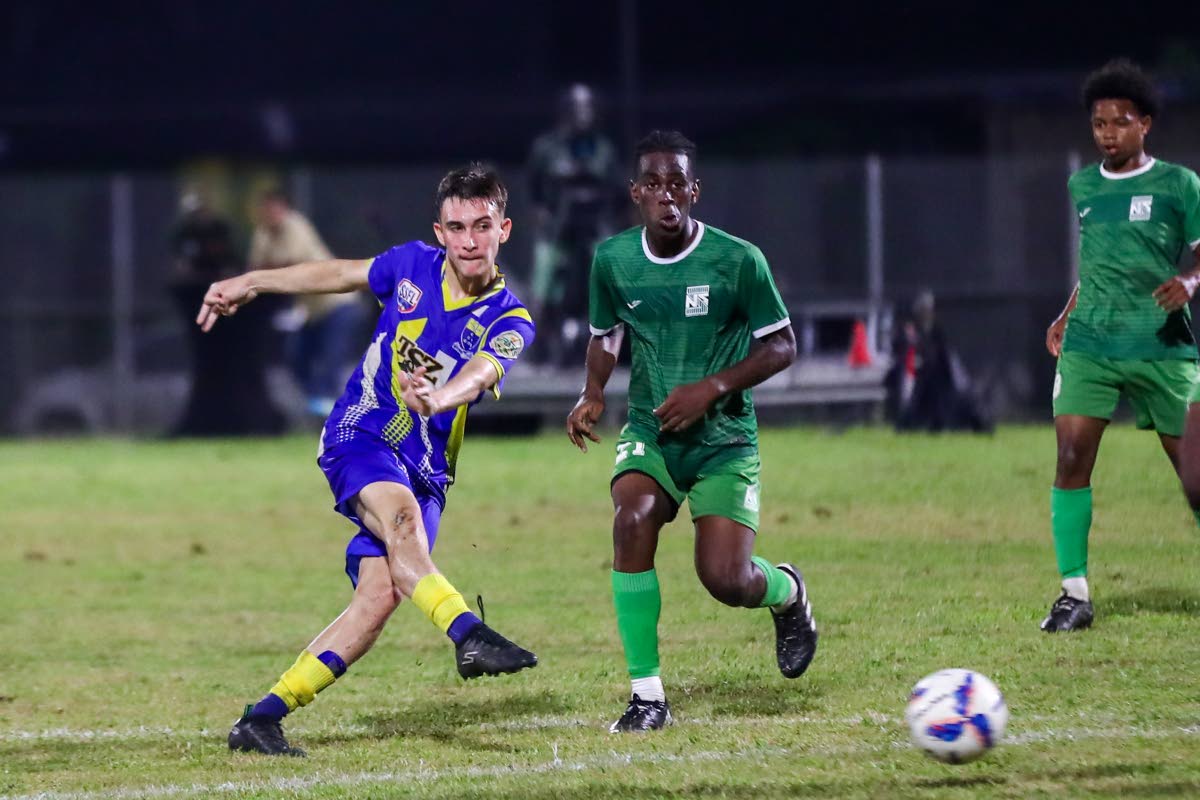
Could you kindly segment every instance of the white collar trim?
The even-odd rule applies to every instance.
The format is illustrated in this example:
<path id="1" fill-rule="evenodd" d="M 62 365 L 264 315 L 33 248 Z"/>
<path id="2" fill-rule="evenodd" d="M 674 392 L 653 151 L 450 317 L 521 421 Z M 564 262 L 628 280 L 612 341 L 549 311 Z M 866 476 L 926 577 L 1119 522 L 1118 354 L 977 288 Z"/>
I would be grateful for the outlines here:
<path id="1" fill-rule="evenodd" d="M 697 233 L 691 244 L 678 254 L 672 257 L 666 258 L 661 258 L 653 255 L 648 245 L 646 229 L 644 226 L 641 233 L 642 250 L 647 259 L 656 264 L 664 265 L 676 263 L 684 259 L 694 251 L 703 237 L 705 232 L 705 225 L 698 220 L 695 220 L 698 227 Z"/>
<path id="2" fill-rule="evenodd" d="M 1127 172 L 1116 173 L 1106 170 L 1102 162 L 1099 168 L 1102 176 L 1111 180 L 1121 180 L 1131 178 L 1145 173 L 1151 169 L 1156 163 L 1156 159 L 1152 156 L 1146 164 L 1134 170 Z"/>

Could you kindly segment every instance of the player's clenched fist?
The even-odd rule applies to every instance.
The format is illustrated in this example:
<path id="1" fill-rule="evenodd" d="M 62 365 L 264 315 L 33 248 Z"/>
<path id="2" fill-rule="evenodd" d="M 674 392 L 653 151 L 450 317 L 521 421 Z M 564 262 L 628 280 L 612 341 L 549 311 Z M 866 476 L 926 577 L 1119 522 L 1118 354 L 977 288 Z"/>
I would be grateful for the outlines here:
<path id="1" fill-rule="evenodd" d="M 229 316 L 235 313 L 239 307 L 253 300 L 259 294 L 246 274 L 211 284 L 207 291 L 195 322 L 206 332 L 212 328 L 219 316 Z"/>
<path id="2" fill-rule="evenodd" d="M 1046 339 L 1046 346 L 1050 354 L 1056 358 L 1060 355 L 1062 343 L 1066 327 L 1067 317 L 1064 315 L 1058 318 L 1051 324 L 1047 330 Z"/>

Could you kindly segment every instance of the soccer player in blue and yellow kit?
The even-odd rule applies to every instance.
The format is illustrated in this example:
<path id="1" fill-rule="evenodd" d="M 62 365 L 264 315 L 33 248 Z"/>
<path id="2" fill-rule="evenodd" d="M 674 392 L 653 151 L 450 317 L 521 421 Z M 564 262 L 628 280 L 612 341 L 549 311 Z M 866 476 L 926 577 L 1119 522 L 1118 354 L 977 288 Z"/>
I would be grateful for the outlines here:
<path id="1" fill-rule="evenodd" d="M 408 598 L 455 643 L 458 672 L 465 678 L 514 672 L 536 665 L 536 657 L 484 625 L 430 559 L 448 489 L 453 480 L 468 409 L 489 389 L 498 397 L 505 373 L 534 338 L 534 326 L 526 309 L 508 289 L 495 263 L 499 247 L 510 235 L 511 221 L 505 217 L 507 191 L 495 173 L 476 163 L 448 173 L 437 188 L 435 233 L 442 248 L 411 241 L 371 259 L 308 262 L 280 269 L 255 271 L 211 285 L 196 321 L 205 330 L 261 293 L 306 294 L 371 290 L 383 306 L 370 346 L 324 426 L 317 460 L 335 497 L 335 508 L 359 528 L 346 548 L 346 569 L 355 590 L 348 608 L 313 640 L 261 701 L 247 708 L 228 736 L 230 749 L 303 756 L 284 739 L 280 720 L 330 685 L 369 650 L 401 598 Z"/>

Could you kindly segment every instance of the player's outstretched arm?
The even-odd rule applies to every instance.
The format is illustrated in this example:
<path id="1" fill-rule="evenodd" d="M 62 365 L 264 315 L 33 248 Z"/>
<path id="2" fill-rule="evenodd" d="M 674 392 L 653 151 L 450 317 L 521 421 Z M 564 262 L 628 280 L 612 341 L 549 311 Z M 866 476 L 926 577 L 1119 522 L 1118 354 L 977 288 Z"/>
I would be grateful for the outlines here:
<path id="1" fill-rule="evenodd" d="M 677 386 L 654 412 L 659 419 L 661 431 L 676 432 L 684 430 L 699 420 L 720 397 L 755 386 L 791 365 L 796 357 L 796 342 L 791 325 L 783 328 L 754 341 L 746 358 L 722 371 L 694 383 Z"/>
<path id="2" fill-rule="evenodd" d="M 266 270 L 254 270 L 232 278 L 214 283 L 208 289 L 196 319 L 197 324 L 206 332 L 212 328 L 219 316 L 229 316 L 262 293 L 291 294 L 311 294 L 344 293 L 368 288 L 368 274 L 373 259 L 355 260 L 334 259 L 322 261 L 305 262 L 285 268 Z"/>
<path id="3" fill-rule="evenodd" d="M 496 364 L 483 356 L 473 356 L 460 371 L 441 388 L 436 389 L 426 376 L 426 367 L 419 367 L 411 373 L 400 373 L 398 381 L 402 391 L 402 398 L 408 408 L 426 417 L 472 402 L 481 394 L 495 386 L 500 377 Z"/>
<path id="4" fill-rule="evenodd" d="M 623 339 L 623 328 L 618 326 L 603 336 L 593 335 L 589 342 L 586 358 L 586 380 L 577 402 L 567 418 L 567 434 L 572 443 L 583 452 L 587 452 L 586 438 L 598 444 L 601 440 L 593 431 L 605 408 L 604 391 L 615 365 Z"/>
<path id="5" fill-rule="evenodd" d="M 1073 290 L 1064 309 L 1060 314 L 1051 324 L 1047 330 L 1046 337 L 1046 345 L 1049 353 L 1056 358 L 1060 355 L 1062 342 L 1069 315 L 1076 306 L 1079 289 L 1078 283 Z"/>

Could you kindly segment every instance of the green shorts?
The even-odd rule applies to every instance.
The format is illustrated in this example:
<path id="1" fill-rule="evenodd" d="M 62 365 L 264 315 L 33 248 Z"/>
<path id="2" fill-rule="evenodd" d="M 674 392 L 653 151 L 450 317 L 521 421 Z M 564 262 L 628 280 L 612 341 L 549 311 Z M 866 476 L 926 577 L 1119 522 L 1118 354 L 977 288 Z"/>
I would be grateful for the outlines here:
<path id="1" fill-rule="evenodd" d="M 685 498 L 688 502 L 692 520 L 708 515 L 731 519 L 757 532 L 759 525 L 760 462 L 756 446 L 724 447 L 675 444 L 659 445 L 656 435 L 638 431 L 627 425 L 622 431 L 616 446 L 616 456 L 612 481 L 629 472 L 640 472 L 652 478 L 663 488 L 674 504 L 672 519 Z"/>
<path id="2" fill-rule="evenodd" d="M 1074 351 L 1060 354 L 1053 389 L 1053 415 L 1078 415 L 1110 420 L 1122 392 L 1126 395 L 1135 413 L 1137 427 L 1172 436 L 1182 436 L 1189 397 L 1198 376 L 1197 364 L 1189 360 L 1149 360 L 1115 359 Z"/>

